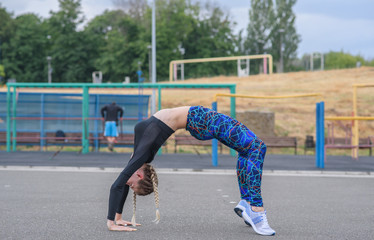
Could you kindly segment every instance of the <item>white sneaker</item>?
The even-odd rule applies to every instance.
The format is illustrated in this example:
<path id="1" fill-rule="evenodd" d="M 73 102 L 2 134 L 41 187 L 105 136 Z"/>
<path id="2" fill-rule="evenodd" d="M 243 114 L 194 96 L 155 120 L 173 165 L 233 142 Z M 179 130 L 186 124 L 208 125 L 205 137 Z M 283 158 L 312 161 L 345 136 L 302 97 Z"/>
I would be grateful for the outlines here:
<path id="1" fill-rule="evenodd" d="M 247 202 L 248 201 L 243 200 L 242 199 L 234 209 L 235 213 L 240 217 L 242 217 L 242 212 L 246 210 L 245 209 L 249 206 Z"/>
<path id="2" fill-rule="evenodd" d="M 275 235 L 275 231 L 269 226 L 266 215 L 266 211 L 260 212 L 254 212 L 251 208 L 251 206 L 249 206 L 242 212 L 242 216 L 246 224 L 251 225 L 255 232 L 261 235 Z"/>

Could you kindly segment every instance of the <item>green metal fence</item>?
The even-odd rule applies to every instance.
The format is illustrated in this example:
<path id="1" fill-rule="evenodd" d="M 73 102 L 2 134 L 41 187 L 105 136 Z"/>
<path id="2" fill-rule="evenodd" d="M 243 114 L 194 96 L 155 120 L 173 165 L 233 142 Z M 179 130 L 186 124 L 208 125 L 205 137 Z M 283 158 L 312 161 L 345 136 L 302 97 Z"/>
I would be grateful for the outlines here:
<path id="1" fill-rule="evenodd" d="M 236 84 L 171 84 L 167 83 L 163 84 L 139 83 L 126 84 L 118 83 L 106 83 L 102 84 L 84 83 L 11 83 L 7 83 L 7 135 L 6 133 L 7 142 L 6 146 L 7 152 L 11 152 L 11 145 L 14 152 L 17 144 L 16 141 L 16 122 L 17 96 L 17 88 L 81 88 L 83 93 L 82 104 L 82 153 L 89 153 L 89 141 L 87 137 L 89 128 L 87 119 L 89 114 L 89 88 L 139 88 L 158 89 L 158 109 L 162 109 L 162 89 L 178 89 L 182 88 L 193 89 L 191 88 L 200 89 L 229 89 L 231 94 L 236 94 Z M 235 115 L 235 99 L 233 96 L 230 103 L 231 115 Z M 12 133 L 13 140 L 11 143 L 11 134 Z"/>

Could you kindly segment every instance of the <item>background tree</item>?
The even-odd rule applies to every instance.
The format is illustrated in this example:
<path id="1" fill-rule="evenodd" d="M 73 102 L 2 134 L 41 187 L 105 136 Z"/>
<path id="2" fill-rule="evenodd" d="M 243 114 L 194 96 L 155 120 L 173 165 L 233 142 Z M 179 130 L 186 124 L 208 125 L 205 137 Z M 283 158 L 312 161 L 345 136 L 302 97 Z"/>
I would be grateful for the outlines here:
<path id="1" fill-rule="evenodd" d="M 52 56 L 53 74 L 53 82 L 85 82 L 90 81 L 92 72 L 94 69 L 91 64 L 93 56 L 90 55 L 95 51 L 86 34 L 82 31 L 77 31 L 78 26 L 83 23 L 84 19 L 81 12 L 81 7 L 80 0 L 59 0 L 59 11 L 55 12 L 51 12 L 51 16 L 48 20 L 49 29 L 48 33 L 51 37 L 52 46 L 49 55 Z"/>
<path id="2" fill-rule="evenodd" d="M 350 68 L 354 68 L 359 61 L 361 65 L 365 64 L 370 65 L 369 61 L 366 63 L 363 57 L 359 55 L 355 56 L 349 54 L 342 51 L 340 52 L 336 52 L 330 51 L 329 53 L 325 54 L 325 69 L 337 69 Z"/>
<path id="3" fill-rule="evenodd" d="M 272 47 L 270 52 L 277 63 L 277 71 L 282 72 L 291 68 L 290 64 L 292 60 L 296 58 L 297 48 L 301 40 L 300 34 L 297 34 L 295 26 L 295 21 L 296 17 L 292 9 L 296 2 L 296 0 L 275 0 L 275 13 L 276 19 L 274 22 L 274 26 L 271 37 L 271 43 Z"/>
<path id="4" fill-rule="evenodd" d="M 183 58 L 183 51 L 180 51 L 184 48 L 183 43 L 191 31 L 194 23 L 193 15 L 195 6 L 188 0 L 158 0 L 156 3 L 156 48 L 157 54 L 156 58 L 157 66 L 157 80 L 168 79 L 169 73 L 169 65 L 170 61 Z M 148 22 L 147 25 L 151 27 L 151 15 L 152 17 L 151 7 L 147 12 L 146 18 Z M 151 29 L 147 30 L 146 38 L 151 45 Z"/>
<path id="5" fill-rule="evenodd" d="M 99 50 L 99 55 L 94 64 L 95 68 L 103 72 L 105 81 L 116 82 L 120 82 L 124 80 L 125 76 L 129 76 L 133 81 L 137 82 L 136 72 L 138 68 L 138 62 L 143 62 L 146 57 L 147 51 L 147 43 L 143 39 L 144 30 L 135 20 L 121 10 L 114 11 L 105 11 L 103 15 L 97 17 L 89 23 L 85 31 L 91 35 L 96 34 L 96 46 Z"/>
<path id="6" fill-rule="evenodd" d="M 33 14 L 25 14 L 16 18 L 14 22 L 14 27 L 11 39 L 3 44 L 4 58 L 4 64 L 6 71 L 7 77 L 16 79 L 17 81 L 26 82 L 42 82 L 46 80 L 46 75 L 43 74 L 46 66 L 46 56 L 44 49 L 46 42 L 46 31 L 40 18 Z"/>
<path id="7" fill-rule="evenodd" d="M 247 55 L 254 55 L 270 53 L 273 47 L 271 39 L 272 39 L 274 32 L 274 22 L 276 18 L 273 5 L 273 0 L 251 0 L 251 6 L 249 12 L 249 23 L 247 29 L 247 37 L 244 42 L 242 52 Z M 259 73 L 259 66 L 263 66 L 257 61 L 251 61 L 251 72 Z"/>
<path id="8" fill-rule="evenodd" d="M 230 21 L 230 16 L 228 13 L 224 13 L 219 6 L 208 3 L 202 8 L 198 8 L 193 17 L 192 31 L 187 36 L 183 43 L 185 50 L 185 58 L 189 59 L 198 58 L 207 58 L 232 56 L 238 54 L 238 39 L 233 32 L 235 24 Z M 187 77 L 195 77 L 211 75 L 214 76 L 223 74 L 224 75 L 230 75 L 236 72 L 236 62 L 232 61 L 228 62 L 217 62 L 197 64 L 189 64 L 185 66 Z"/>
<path id="9" fill-rule="evenodd" d="M 4 64 L 4 59 L 7 63 L 6 58 L 6 52 L 4 48 L 5 47 L 6 48 L 10 41 L 14 32 L 14 22 L 12 14 L 7 12 L 7 10 L 1 6 L 1 2 L 0 4 L 0 23 L 1 21 L 0 28 L 0 65 L 2 69 L 2 71 L 0 77 L 3 82 L 6 77 Z"/>
<path id="10" fill-rule="evenodd" d="M 252 0 L 249 15 L 250 21 L 247 29 L 248 35 L 246 40 L 244 43 L 244 48 L 242 51 L 247 54 L 263 54 L 268 53 L 272 55 L 274 62 L 277 62 L 277 71 L 283 71 L 281 65 L 288 69 L 290 68 L 289 64 L 292 58 L 296 58 L 296 53 L 297 47 L 300 41 L 300 36 L 296 33 L 295 24 L 295 15 L 292 9 L 297 0 L 271 0 Z M 281 52 L 282 54 L 283 64 L 280 63 L 281 59 Z"/>
<path id="11" fill-rule="evenodd" d="M 145 24 L 145 15 L 149 7 L 147 3 L 147 0 L 113 0 L 114 5 L 118 8 L 124 12 L 131 18 L 132 18 L 143 25 Z"/>

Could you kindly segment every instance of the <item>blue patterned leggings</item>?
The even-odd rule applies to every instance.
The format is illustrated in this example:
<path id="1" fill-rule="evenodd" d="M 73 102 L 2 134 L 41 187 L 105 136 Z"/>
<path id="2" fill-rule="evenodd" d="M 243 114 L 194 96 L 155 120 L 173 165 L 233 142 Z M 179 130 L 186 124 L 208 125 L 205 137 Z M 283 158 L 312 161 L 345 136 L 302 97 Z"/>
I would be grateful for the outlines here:
<path id="1" fill-rule="evenodd" d="M 214 138 L 238 152 L 237 171 L 237 175 L 242 200 L 243 199 L 250 202 L 252 206 L 262 207 L 263 203 L 261 195 L 261 184 L 263 163 L 266 152 L 266 144 L 244 125 L 238 121 L 228 116 L 201 106 L 194 106 L 189 109 L 187 120 L 186 130 L 190 132 L 192 136 L 200 140 L 209 140 Z"/>

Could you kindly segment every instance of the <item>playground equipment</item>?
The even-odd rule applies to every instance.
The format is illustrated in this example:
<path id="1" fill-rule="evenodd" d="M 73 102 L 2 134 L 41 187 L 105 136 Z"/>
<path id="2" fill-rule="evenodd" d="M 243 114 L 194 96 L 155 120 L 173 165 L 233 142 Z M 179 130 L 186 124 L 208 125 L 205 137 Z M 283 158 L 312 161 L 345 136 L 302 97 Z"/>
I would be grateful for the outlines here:
<path id="1" fill-rule="evenodd" d="M 92 77 L 93 83 L 102 83 L 103 75 L 101 71 L 96 71 L 92 73 Z"/>
<path id="2" fill-rule="evenodd" d="M 214 95 L 212 105 L 212 109 L 216 111 L 218 107 L 217 103 L 217 99 L 220 95 L 221 97 L 242 98 L 248 98 L 267 99 L 279 99 L 294 98 L 315 97 L 322 97 L 322 94 L 315 93 L 305 94 L 292 95 L 280 96 L 255 96 L 251 95 L 233 94 L 218 93 Z M 215 139 L 213 139 L 212 144 L 212 162 L 213 166 L 218 166 L 218 141 Z M 233 106 L 231 103 L 230 109 L 230 113 L 231 117 L 236 118 L 236 114 L 235 103 Z M 231 149 L 230 148 L 230 153 L 233 157 L 235 155 L 235 151 Z"/>
<path id="3" fill-rule="evenodd" d="M 82 89 L 82 99 L 81 104 L 82 118 L 82 153 L 88 153 L 89 149 L 89 138 L 88 140 L 89 121 L 87 121 L 89 117 L 89 89 L 96 88 L 138 88 L 158 89 L 158 109 L 161 110 L 161 89 L 168 88 L 203 89 L 223 89 L 229 89 L 230 93 L 234 94 L 236 90 L 236 84 L 154 84 L 142 83 L 142 85 L 134 83 L 130 84 L 114 83 L 108 84 L 74 83 L 50 83 L 52 84 L 44 83 L 7 83 L 6 108 L 6 146 L 7 152 L 11 152 L 11 142 L 14 152 L 16 149 L 17 125 L 16 121 L 17 115 L 17 98 L 18 94 L 17 89 L 20 88 L 78 88 Z M 235 98 L 231 99 L 232 104 L 235 104 Z M 12 139 L 11 140 L 11 134 L 12 132 Z"/>
<path id="4" fill-rule="evenodd" d="M 324 117 L 324 111 L 323 107 L 321 110 L 321 114 L 317 117 L 318 121 L 321 121 L 321 124 L 324 123 L 324 120 L 335 120 L 350 121 L 354 121 L 352 135 L 352 141 L 351 139 L 352 147 L 352 158 L 357 159 L 358 159 L 359 139 L 359 130 L 358 121 L 370 121 L 374 120 L 374 117 L 358 116 L 357 115 L 357 89 L 360 88 L 374 87 L 374 84 L 354 84 L 352 85 L 353 89 L 353 116 L 330 117 Z M 318 166 L 316 167 L 324 168 L 324 149 L 317 149 L 317 153 L 319 152 L 320 157 Z M 320 134 L 322 139 L 322 137 L 324 133 L 324 125 L 322 125 Z M 318 138 L 316 144 L 318 145 Z"/>
<path id="5" fill-rule="evenodd" d="M 324 120 L 328 120 L 354 121 L 353 131 L 351 144 L 352 154 L 352 158 L 357 159 L 358 157 L 359 141 L 358 120 L 366 121 L 370 121 L 374 120 L 374 117 L 357 116 L 357 88 L 374 87 L 374 84 L 353 84 L 353 116 L 328 117 L 324 116 L 324 102 L 317 103 L 317 110 L 316 117 L 317 121 L 317 125 L 316 154 L 316 166 L 320 168 L 324 168 L 325 155 L 324 142 Z"/>
<path id="6" fill-rule="evenodd" d="M 314 71 L 314 59 L 320 57 L 321 61 L 320 69 L 321 71 L 324 70 L 324 57 L 323 53 L 318 52 L 314 52 L 310 54 L 310 71 Z"/>
<path id="7" fill-rule="evenodd" d="M 16 101 L 16 117 L 10 121 L 15 120 L 16 124 L 17 138 L 17 143 L 21 145 L 39 145 L 41 150 L 51 144 L 51 141 L 57 130 L 61 130 L 66 133 L 68 138 L 72 137 L 77 138 L 73 145 L 81 145 L 82 121 L 82 101 L 83 97 L 81 93 L 62 93 L 40 92 L 25 92 L 17 91 Z M 125 116 L 119 125 L 121 132 L 128 134 L 133 132 L 133 128 L 137 122 L 148 116 L 149 102 L 149 95 L 117 94 L 109 94 L 93 93 L 89 95 L 89 104 L 88 119 L 90 128 L 87 131 L 90 140 L 94 139 L 93 144 L 97 150 L 99 146 L 100 138 L 104 129 L 100 109 L 105 105 L 115 102 L 125 110 Z M 6 109 L 7 105 L 6 92 L 0 92 L 0 119 L 6 119 L 7 115 Z M 0 121 L 0 133 L 2 137 L 0 140 L 0 144 L 6 144 L 6 130 L 9 129 L 7 121 Z"/>
<path id="8" fill-rule="evenodd" d="M 182 81 L 184 78 L 184 64 L 187 63 L 196 63 L 211 62 L 228 61 L 237 60 L 238 62 L 238 76 L 241 75 L 241 60 L 246 60 L 246 72 L 249 73 L 249 60 L 252 59 L 262 59 L 264 60 L 263 65 L 264 74 L 267 74 L 268 71 L 271 75 L 273 72 L 272 65 L 273 67 L 273 60 L 272 55 L 268 54 L 263 54 L 261 55 L 252 55 L 242 56 L 224 57 L 208 58 L 192 59 L 174 60 L 169 63 L 169 81 L 172 82 L 173 80 L 177 80 L 177 75 L 178 69 L 179 67 L 181 71 L 181 75 Z M 269 63 L 269 67 L 268 69 L 268 65 Z"/>
<path id="9" fill-rule="evenodd" d="M 358 117 L 357 114 L 357 89 L 359 88 L 363 88 L 374 87 L 374 84 L 354 84 L 353 87 L 353 117 L 356 119 L 352 119 L 350 120 L 354 120 L 353 132 L 353 136 L 352 143 L 356 146 L 358 146 L 359 142 L 359 133 L 358 120 L 374 120 L 374 117 Z M 358 158 L 358 148 L 354 148 L 353 150 L 352 148 L 352 157 L 357 158 Z"/>

